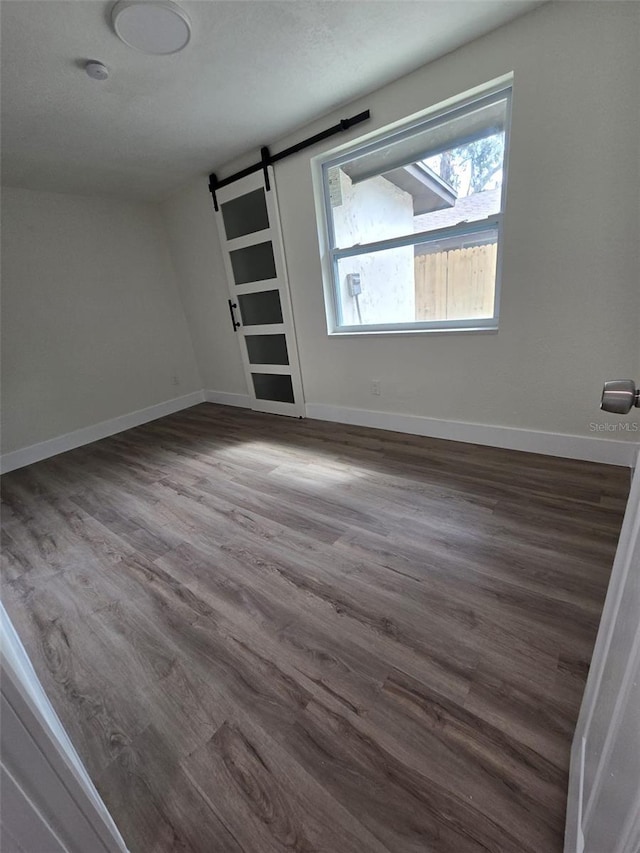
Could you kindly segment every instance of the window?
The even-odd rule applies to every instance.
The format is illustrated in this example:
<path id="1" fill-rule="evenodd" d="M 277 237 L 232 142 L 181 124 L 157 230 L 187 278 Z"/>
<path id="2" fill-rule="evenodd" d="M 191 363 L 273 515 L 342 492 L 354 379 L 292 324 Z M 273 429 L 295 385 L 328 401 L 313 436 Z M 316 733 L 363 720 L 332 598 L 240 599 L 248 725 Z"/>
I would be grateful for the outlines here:
<path id="1" fill-rule="evenodd" d="M 397 129 L 374 142 L 354 147 L 322 162 L 322 180 L 327 232 L 327 313 L 329 333 L 360 333 L 405 331 L 494 329 L 498 328 L 499 254 L 504 204 L 510 99 L 509 87 L 444 110 L 407 128 Z"/>

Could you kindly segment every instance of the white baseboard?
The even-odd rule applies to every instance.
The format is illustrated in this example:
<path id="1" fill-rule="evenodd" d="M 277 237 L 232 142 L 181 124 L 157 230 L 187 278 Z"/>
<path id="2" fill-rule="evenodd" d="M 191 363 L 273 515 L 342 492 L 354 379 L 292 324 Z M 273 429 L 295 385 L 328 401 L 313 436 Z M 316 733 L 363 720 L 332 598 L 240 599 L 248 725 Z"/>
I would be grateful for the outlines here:
<path id="1" fill-rule="evenodd" d="M 438 419 L 321 404 L 308 403 L 305 408 L 307 418 L 389 430 L 425 436 L 603 463 L 633 468 L 636 464 L 640 447 L 639 443 L 455 421 L 446 421 Z M 205 401 L 234 407 L 251 408 L 251 397 L 247 394 L 204 390 L 194 392 L 29 446 L 0 456 L 0 474 L 8 472 L 157 419 Z"/>
<path id="2" fill-rule="evenodd" d="M 208 390 L 204 390 L 204 400 L 208 402 L 237 407 L 246 408 L 251 408 L 251 397 L 247 394 L 242 394 Z"/>
<path id="3" fill-rule="evenodd" d="M 0 456 L 0 472 L 5 473 L 45 459 L 157 419 L 205 401 L 204 391 L 197 391 L 164 402 L 86 427 Z"/>
<path id="4" fill-rule="evenodd" d="M 322 404 L 306 403 L 306 417 L 321 420 L 382 429 L 418 435 L 542 454 L 629 467 L 635 464 L 640 444 L 636 442 L 629 442 L 591 437 L 456 421 L 448 421 L 413 415 L 407 415 Z"/>

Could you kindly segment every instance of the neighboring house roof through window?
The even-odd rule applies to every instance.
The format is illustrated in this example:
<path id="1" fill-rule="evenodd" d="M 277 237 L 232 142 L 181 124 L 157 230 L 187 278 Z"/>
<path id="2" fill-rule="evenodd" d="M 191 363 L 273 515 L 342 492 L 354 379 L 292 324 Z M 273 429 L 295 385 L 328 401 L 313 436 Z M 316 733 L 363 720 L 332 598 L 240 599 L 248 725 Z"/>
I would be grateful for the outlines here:
<path id="1" fill-rule="evenodd" d="M 434 211 L 421 216 L 416 216 L 414 220 L 414 231 L 418 233 L 426 230 L 443 228 L 456 225 L 462 222 L 482 220 L 500 210 L 502 189 L 498 187 L 457 199 L 454 207 Z"/>

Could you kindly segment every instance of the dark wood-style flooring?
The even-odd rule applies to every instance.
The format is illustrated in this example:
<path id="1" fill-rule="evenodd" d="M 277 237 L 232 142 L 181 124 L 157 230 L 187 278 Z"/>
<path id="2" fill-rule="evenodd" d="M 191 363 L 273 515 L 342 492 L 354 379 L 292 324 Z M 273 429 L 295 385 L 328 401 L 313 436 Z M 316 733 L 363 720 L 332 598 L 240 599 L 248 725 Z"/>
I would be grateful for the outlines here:
<path id="1" fill-rule="evenodd" d="M 630 474 L 624 469 L 312 421 L 297 421 L 206 404 L 4 476 L 3 599 L 46 690 L 133 853 L 480 853 L 561 853 L 570 744 L 622 519 Z"/>

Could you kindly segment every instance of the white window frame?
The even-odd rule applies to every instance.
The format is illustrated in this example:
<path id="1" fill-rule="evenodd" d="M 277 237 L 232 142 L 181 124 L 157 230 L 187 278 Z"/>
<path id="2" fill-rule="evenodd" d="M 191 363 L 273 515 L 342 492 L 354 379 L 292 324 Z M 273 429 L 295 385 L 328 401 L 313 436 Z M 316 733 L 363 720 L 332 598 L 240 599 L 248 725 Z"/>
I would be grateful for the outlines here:
<path id="1" fill-rule="evenodd" d="M 334 336 L 350 336 L 476 332 L 494 332 L 498 331 L 502 272 L 503 224 L 507 193 L 513 79 L 502 79 L 499 85 L 488 87 L 470 97 L 463 97 L 441 108 L 437 106 L 429 110 L 428 116 L 404 125 L 383 128 L 373 139 L 363 143 L 360 139 L 348 146 L 326 153 L 315 159 L 315 174 L 316 206 L 322 250 L 325 304 L 328 334 Z M 500 212 L 480 220 L 341 249 L 336 248 L 328 176 L 330 169 L 440 124 L 445 120 L 452 120 L 479 106 L 488 105 L 500 100 L 506 100 L 505 140 Z M 490 230 L 497 230 L 497 259 L 493 317 L 481 318 L 359 325 L 340 325 L 338 261 L 343 258 L 412 245 L 428 244 L 479 233 Z"/>

